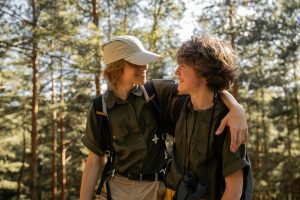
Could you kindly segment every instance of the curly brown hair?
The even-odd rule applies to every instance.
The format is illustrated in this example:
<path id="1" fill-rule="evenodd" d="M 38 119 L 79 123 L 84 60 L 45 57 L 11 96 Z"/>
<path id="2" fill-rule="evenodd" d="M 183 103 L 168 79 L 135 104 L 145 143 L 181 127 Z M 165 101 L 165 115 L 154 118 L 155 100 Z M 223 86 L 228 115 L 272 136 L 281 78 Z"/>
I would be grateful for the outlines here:
<path id="1" fill-rule="evenodd" d="M 107 65 L 104 70 L 104 72 L 103 70 L 104 76 L 108 81 L 109 88 L 115 90 L 117 89 L 118 83 L 122 74 L 124 71 L 125 64 L 128 63 L 123 59 L 116 61 L 112 63 L 108 64 Z"/>
<path id="2" fill-rule="evenodd" d="M 220 90 L 228 89 L 238 76 L 239 74 L 238 68 L 235 64 L 236 53 L 229 43 L 225 42 L 214 36 L 210 35 L 205 35 L 203 36 L 192 36 L 190 40 L 184 42 L 178 50 L 176 56 L 176 60 L 178 64 L 186 64 L 192 66 L 196 71 L 198 75 L 204 77 L 207 82 L 207 86 L 211 89 L 217 92 L 222 91 Z"/>

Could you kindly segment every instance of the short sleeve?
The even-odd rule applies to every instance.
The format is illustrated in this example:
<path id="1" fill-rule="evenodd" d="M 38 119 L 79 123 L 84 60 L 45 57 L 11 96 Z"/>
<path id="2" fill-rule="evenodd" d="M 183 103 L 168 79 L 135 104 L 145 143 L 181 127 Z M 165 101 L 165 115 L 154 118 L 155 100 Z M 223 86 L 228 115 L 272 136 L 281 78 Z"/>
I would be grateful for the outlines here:
<path id="1" fill-rule="evenodd" d="M 229 130 L 225 133 L 226 135 L 223 147 L 223 170 L 222 172 L 224 177 L 225 177 L 235 172 L 236 171 L 243 169 L 245 167 L 250 166 L 250 164 L 247 160 L 246 157 L 246 148 L 245 144 L 240 145 L 240 146 L 237 152 L 235 153 L 231 152 L 230 149 L 230 134 L 229 129 L 226 130 Z"/>
<path id="2" fill-rule="evenodd" d="M 86 131 L 85 135 L 81 138 L 81 140 L 85 147 L 86 147 L 91 151 L 96 154 L 101 156 L 104 155 L 104 151 L 102 146 L 101 143 L 101 134 L 100 130 L 98 126 L 97 118 L 95 113 L 93 104 L 92 104 L 89 109 L 87 117 Z M 98 125 L 101 126 L 101 124 Z"/>
<path id="3" fill-rule="evenodd" d="M 156 93 L 159 101 L 162 102 L 168 100 L 174 96 L 176 96 L 178 92 L 177 89 L 178 85 L 176 84 L 174 80 L 160 79 L 153 79 L 152 81 L 155 88 Z"/>

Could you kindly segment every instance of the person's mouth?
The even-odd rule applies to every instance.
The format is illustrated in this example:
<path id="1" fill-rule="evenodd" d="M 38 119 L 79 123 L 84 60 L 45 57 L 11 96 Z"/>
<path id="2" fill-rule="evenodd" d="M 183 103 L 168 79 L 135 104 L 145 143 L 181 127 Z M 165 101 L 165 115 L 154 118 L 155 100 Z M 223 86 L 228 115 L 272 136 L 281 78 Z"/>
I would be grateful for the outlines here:
<path id="1" fill-rule="evenodd" d="M 146 76 L 146 72 L 142 72 L 144 73 L 140 73 L 136 74 L 136 76 L 141 77 L 145 77 Z"/>

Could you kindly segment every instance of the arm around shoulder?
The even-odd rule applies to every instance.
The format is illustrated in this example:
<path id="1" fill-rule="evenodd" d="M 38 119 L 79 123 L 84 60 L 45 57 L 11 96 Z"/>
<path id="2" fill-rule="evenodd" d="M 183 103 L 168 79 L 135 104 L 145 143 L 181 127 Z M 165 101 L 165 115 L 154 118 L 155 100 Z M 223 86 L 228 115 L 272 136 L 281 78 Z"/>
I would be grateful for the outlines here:
<path id="1" fill-rule="evenodd" d="M 246 142 L 248 135 L 248 128 L 246 116 L 244 108 L 239 104 L 229 92 L 225 91 L 224 90 L 221 94 L 221 98 L 225 105 L 230 109 L 229 113 L 225 116 L 216 132 L 216 134 L 220 134 L 224 130 L 225 126 L 229 126 L 230 130 L 231 139 L 231 143 L 230 148 L 232 152 L 236 152 L 240 145 Z"/>

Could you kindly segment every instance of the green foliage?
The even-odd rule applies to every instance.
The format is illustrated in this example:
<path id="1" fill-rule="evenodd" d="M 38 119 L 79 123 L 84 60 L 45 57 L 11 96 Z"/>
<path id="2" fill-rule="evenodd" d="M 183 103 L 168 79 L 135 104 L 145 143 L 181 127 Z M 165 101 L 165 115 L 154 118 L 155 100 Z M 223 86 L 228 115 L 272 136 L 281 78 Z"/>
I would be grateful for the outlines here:
<path id="1" fill-rule="evenodd" d="M 78 199 L 82 168 L 87 152 L 80 140 L 85 131 L 86 112 L 95 94 L 94 76 L 103 70 L 100 44 L 117 35 L 124 34 L 132 34 L 144 41 L 145 47 L 160 54 L 165 58 L 160 62 L 155 63 L 149 67 L 149 78 L 172 77 L 175 53 L 180 44 L 178 36 L 175 32 L 186 9 L 185 1 L 179 0 L 128 1 L 115 0 L 99 1 L 99 24 L 93 23 L 92 6 L 90 1 L 72 1 L 68 0 L 54 1 L 38 0 L 38 14 L 37 27 L 33 29 L 32 19 L 29 1 L 4 1 L 0 2 L 0 157 L 0 198 L 9 199 L 18 197 L 18 183 L 20 183 L 19 194 L 21 199 L 30 199 L 31 125 L 32 78 L 31 60 L 33 35 L 37 46 L 39 73 L 38 150 L 38 190 L 40 199 L 51 199 L 53 142 L 51 113 L 55 110 L 58 115 L 65 113 L 65 136 L 67 164 L 67 199 Z M 248 113 L 249 136 L 248 147 L 254 168 L 255 182 L 255 199 L 299 199 L 300 169 L 300 149 L 299 78 L 300 74 L 299 67 L 300 26 L 299 16 L 300 4 L 297 0 L 285 1 L 229 1 L 220 0 L 203 2 L 193 14 L 198 15 L 195 33 L 200 34 L 206 32 L 212 33 L 224 38 L 233 40 L 239 56 L 238 61 L 242 74 L 239 80 L 239 99 Z M 61 177 L 61 163 L 61 130 L 58 128 L 58 150 L 55 154 L 57 157 L 58 181 Z M 54 101 L 51 101 L 52 75 L 54 83 Z M 228 18 L 230 8 L 234 11 L 232 24 Z M 63 103 L 59 94 L 62 81 Z M 60 193 L 62 183 L 58 182 L 58 189 Z"/>

